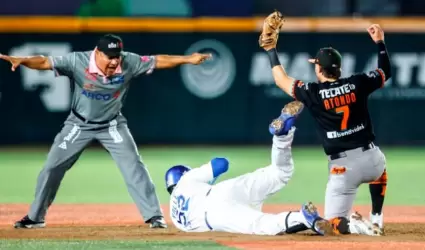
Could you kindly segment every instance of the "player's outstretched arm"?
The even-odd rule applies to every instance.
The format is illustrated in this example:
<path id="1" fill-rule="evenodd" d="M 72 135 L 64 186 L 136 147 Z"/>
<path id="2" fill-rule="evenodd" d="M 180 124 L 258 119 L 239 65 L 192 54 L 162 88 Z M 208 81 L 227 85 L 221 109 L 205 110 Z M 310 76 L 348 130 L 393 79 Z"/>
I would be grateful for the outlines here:
<path id="1" fill-rule="evenodd" d="M 380 25 L 376 24 L 372 24 L 367 30 L 372 39 L 378 46 L 378 68 L 382 70 L 384 72 L 385 80 L 384 78 L 385 81 L 391 78 L 392 74 L 391 69 L 391 63 L 389 57 L 384 40 L 384 32 Z"/>
<path id="2" fill-rule="evenodd" d="M 183 56 L 161 55 L 156 55 L 156 61 L 155 68 L 158 69 L 172 68 L 183 64 L 190 64 L 197 65 L 202 63 L 206 60 L 211 58 L 213 56 L 210 54 L 193 53 L 192 55 L 187 56 Z"/>
<path id="3" fill-rule="evenodd" d="M 52 69 L 52 67 L 47 57 L 41 56 L 37 56 L 19 57 L 11 56 L 0 54 L 0 59 L 2 59 L 11 63 L 11 71 L 15 71 L 18 66 L 21 65 L 25 66 L 32 69 L 41 70 L 48 70 Z"/>
<path id="4" fill-rule="evenodd" d="M 292 86 L 295 80 L 295 79 L 287 75 L 286 71 L 280 63 L 277 55 L 276 46 L 278 39 L 279 32 L 282 26 L 284 21 L 283 17 L 281 13 L 276 11 L 271 14 L 264 20 L 262 32 L 259 39 L 259 45 L 267 52 L 271 64 L 272 72 L 276 85 L 285 92 L 292 97 Z"/>
<path id="5" fill-rule="evenodd" d="M 224 173 L 228 171 L 229 165 L 229 161 L 225 158 L 214 158 L 214 159 L 198 168 L 195 168 L 191 170 L 185 174 L 185 179 L 197 182 L 201 182 L 206 183 L 213 184 L 218 177 Z"/>
<path id="6" fill-rule="evenodd" d="M 276 85 L 286 93 L 290 96 L 292 96 L 292 92 L 293 86 L 295 79 L 287 75 L 286 71 L 277 59 L 276 63 L 279 65 L 274 65 L 274 67 L 272 63 L 272 72 Z M 269 57 L 275 57 L 277 58 L 277 53 L 275 49 L 272 51 L 267 51 L 268 55 L 269 53 Z M 274 58 L 273 62 L 276 60 Z M 274 55 L 270 55 L 271 53 Z"/>

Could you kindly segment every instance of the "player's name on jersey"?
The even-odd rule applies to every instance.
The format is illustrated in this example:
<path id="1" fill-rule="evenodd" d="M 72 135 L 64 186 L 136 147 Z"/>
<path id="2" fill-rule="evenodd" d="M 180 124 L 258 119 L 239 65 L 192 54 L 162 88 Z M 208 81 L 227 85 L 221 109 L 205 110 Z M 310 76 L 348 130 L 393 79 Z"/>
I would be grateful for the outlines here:
<path id="1" fill-rule="evenodd" d="M 355 85 L 351 84 L 344 84 L 344 85 L 332 88 L 319 90 L 319 93 L 323 101 L 324 106 L 327 110 L 334 109 L 334 108 L 346 105 L 356 102 L 357 98 L 356 99 L 356 94 L 351 91 L 355 90 Z"/>

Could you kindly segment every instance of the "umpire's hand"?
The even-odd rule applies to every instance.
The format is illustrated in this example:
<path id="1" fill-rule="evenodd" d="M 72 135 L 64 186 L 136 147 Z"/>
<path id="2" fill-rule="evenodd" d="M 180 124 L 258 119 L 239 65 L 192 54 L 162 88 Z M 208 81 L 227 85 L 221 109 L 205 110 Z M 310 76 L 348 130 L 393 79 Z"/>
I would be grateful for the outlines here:
<path id="1" fill-rule="evenodd" d="M 189 63 L 194 65 L 198 65 L 204 62 L 204 61 L 209 59 L 212 58 L 212 54 L 207 54 L 195 53 L 191 54 L 193 55 L 188 56 L 188 61 Z"/>
<path id="2" fill-rule="evenodd" d="M 17 67 L 21 64 L 22 61 L 21 58 L 0 54 L 0 59 L 2 59 L 11 63 L 11 70 L 14 71 L 15 71 Z"/>
<path id="3" fill-rule="evenodd" d="M 372 24 L 367 30 L 372 39 L 375 43 L 378 43 L 380 41 L 384 41 L 384 32 L 380 26 L 379 24 Z"/>

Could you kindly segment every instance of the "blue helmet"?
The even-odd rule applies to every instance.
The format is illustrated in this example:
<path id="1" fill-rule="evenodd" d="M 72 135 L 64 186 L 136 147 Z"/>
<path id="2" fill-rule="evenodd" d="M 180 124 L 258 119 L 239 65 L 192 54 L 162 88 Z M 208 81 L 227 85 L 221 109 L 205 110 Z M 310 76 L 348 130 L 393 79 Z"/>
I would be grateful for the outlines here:
<path id="1" fill-rule="evenodd" d="M 187 172 L 191 170 L 191 168 L 187 166 L 181 165 L 177 165 L 172 167 L 166 172 L 165 177 L 167 191 L 171 194 L 174 188 L 177 184 L 183 175 Z"/>

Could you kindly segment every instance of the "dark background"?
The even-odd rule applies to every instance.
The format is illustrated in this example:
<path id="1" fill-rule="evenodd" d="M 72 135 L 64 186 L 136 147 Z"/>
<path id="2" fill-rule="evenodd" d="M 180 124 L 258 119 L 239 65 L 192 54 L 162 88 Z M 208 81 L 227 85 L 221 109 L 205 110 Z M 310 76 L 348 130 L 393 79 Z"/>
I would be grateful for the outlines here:
<path id="1" fill-rule="evenodd" d="M 275 87 L 272 80 L 268 63 L 255 63 L 257 56 L 264 56 L 257 43 L 258 33 L 120 33 L 124 41 L 126 50 L 142 54 L 183 54 L 194 42 L 204 41 L 206 50 L 215 46 L 211 39 L 228 49 L 235 62 L 218 73 L 235 75 L 228 90 L 214 98 L 205 98 L 189 91 L 182 76 L 182 68 L 156 71 L 151 75 L 138 78 L 132 84 L 123 112 L 128 119 L 130 128 L 137 142 L 145 144 L 247 144 L 269 143 L 269 138 L 267 125 L 291 99 Z M 425 67 L 422 71 L 425 58 L 425 37 L 420 34 L 392 34 L 387 34 L 387 42 L 393 63 L 394 78 L 390 84 L 370 98 L 370 109 L 379 143 L 388 144 L 412 145 L 421 144 L 425 141 L 425 133 L 422 125 L 425 121 L 423 108 L 425 103 Z M 66 101 L 69 96 L 69 85 L 66 78 L 54 78 L 52 71 L 41 72 L 21 68 L 13 73 L 6 62 L 0 62 L 0 111 L 1 115 L 0 132 L 0 144 L 37 143 L 50 143 L 69 113 L 69 106 Z M 289 61 L 282 60 L 291 74 L 305 81 L 314 80 L 313 67 L 304 59 L 314 55 L 318 47 L 331 45 L 339 49 L 342 54 L 353 59 L 351 68 L 346 70 L 344 75 L 376 68 L 375 53 L 377 48 L 365 33 L 344 33 L 336 35 L 329 33 L 285 33 L 280 36 L 279 50 Z M 30 54 L 59 55 L 71 50 L 90 50 L 100 34 L 0 34 L 1 52 L 16 54 Z M 319 144 L 314 123 L 308 112 L 303 112 L 297 125 L 301 132 L 297 134 L 297 142 L 301 144 Z M 190 69 L 200 73 L 199 84 L 214 86 L 207 75 L 201 73 L 207 69 L 217 69 L 229 55 L 219 52 L 215 53 L 215 60 L 203 67 Z M 411 65 L 406 60 L 415 60 Z"/>

